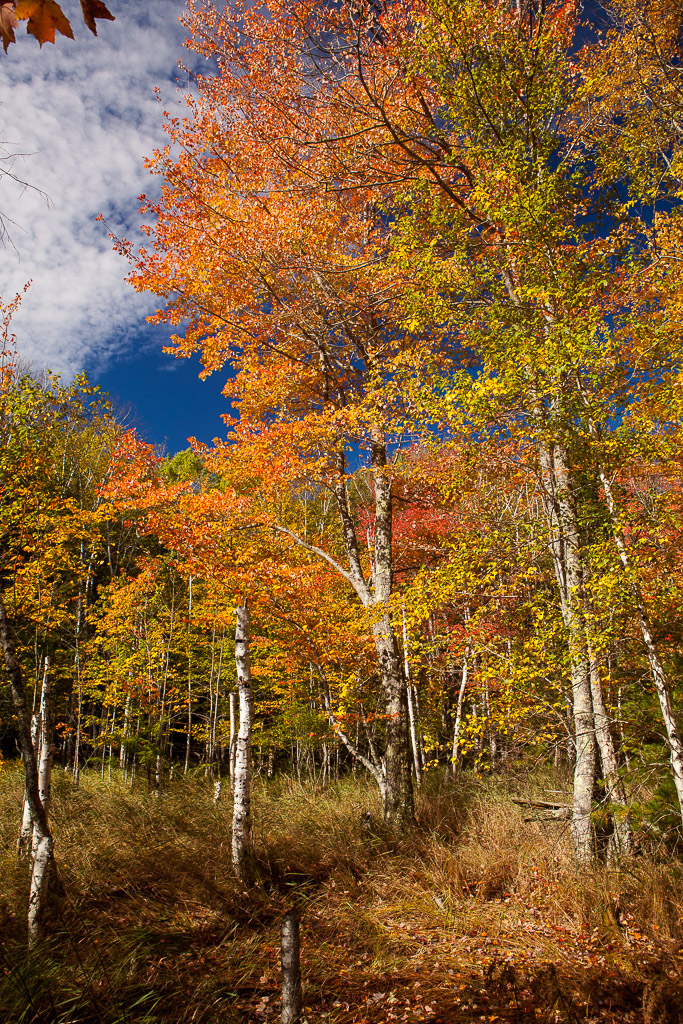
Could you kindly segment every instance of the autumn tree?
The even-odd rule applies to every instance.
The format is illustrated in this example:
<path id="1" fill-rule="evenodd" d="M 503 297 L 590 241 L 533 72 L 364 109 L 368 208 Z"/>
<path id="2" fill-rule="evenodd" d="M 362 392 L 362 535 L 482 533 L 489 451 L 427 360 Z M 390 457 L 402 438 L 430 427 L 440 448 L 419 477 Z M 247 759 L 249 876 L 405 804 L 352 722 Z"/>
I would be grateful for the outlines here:
<path id="1" fill-rule="evenodd" d="M 275 531 L 335 568 L 366 610 L 375 641 L 386 706 L 386 818 L 391 821 L 409 820 L 413 816 L 408 751 L 405 680 L 390 603 L 394 585 L 392 554 L 393 454 L 415 427 L 408 397 L 413 382 L 445 364 L 447 344 L 428 335 L 414 336 L 394 312 L 402 275 L 377 273 L 383 258 L 385 227 L 379 194 L 373 186 L 324 188 L 323 181 L 337 156 L 317 153 L 315 174 L 306 164 L 304 131 L 321 124 L 337 90 L 340 58 L 351 69 L 354 61 L 353 38 L 342 41 L 330 62 L 318 60 L 315 41 L 329 14 L 293 9 L 280 47 L 268 24 L 269 12 L 243 11 L 249 25 L 243 44 L 231 12 L 225 12 L 228 47 L 219 54 L 222 76 L 200 81 L 201 98 L 188 121 L 168 123 L 171 136 L 184 150 L 178 162 L 167 152 L 158 154 L 153 166 L 167 181 L 162 202 L 147 207 L 157 218 L 154 249 L 141 253 L 133 279 L 135 286 L 178 295 L 158 319 L 191 321 L 183 339 L 176 340 L 179 356 L 200 350 L 207 373 L 230 361 L 233 374 L 225 389 L 240 417 L 227 444 L 211 457 L 216 473 L 237 462 L 260 478 L 267 515 L 256 513 L 255 525 Z M 333 497 L 339 521 L 334 535 L 312 543 L 276 515 L 277 488 L 326 488 Z M 354 513 L 350 471 L 365 465 L 374 501 L 373 522 L 363 537 Z M 301 107 L 304 117 L 290 141 L 283 137 L 273 149 L 269 130 L 279 102 Z M 208 25 L 220 45 L 222 31 L 208 11 L 197 22 L 197 46 L 208 45 Z M 254 135 L 251 120 L 231 117 L 236 104 L 252 110 L 261 126 Z M 252 70 L 235 78 L 230 45 Z M 321 109 L 301 98 L 315 88 Z M 349 128 L 348 111 L 334 114 Z M 281 94 L 273 94 L 275 65 Z M 355 36 L 354 22 L 344 25 Z"/>
<path id="2" fill-rule="evenodd" d="M 378 615 L 393 594 L 391 461 L 398 447 L 430 418 L 451 430 L 520 441 L 537 473 L 570 663 L 576 755 L 572 830 L 578 859 L 592 857 L 592 796 L 603 713 L 596 656 L 599 630 L 592 610 L 601 572 L 596 538 L 607 536 L 626 576 L 667 726 L 676 779 L 679 742 L 650 618 L 634 580 L 614 479 L 618 460 L 636 458 L 650 437 L 657 403 L 677 376 L 677 325 L 674 263 L 652 262 L 654 239 L 643 205 L 672 192 L 672 171 L 661 174 L 669 150 L 650 146 L 632 167 L 623 148 L 607 146 L 606 122 L 618 136 L 624 112 L 613 91 L 596 112 L 594 86 L 611 59 L 601 40 L 577 58 L 577 9 L 571 4 L 488 5 L 429 0 L 402 7 L 367 4 L 236 6 L 223 10 L 209 4 L 190 14 L 191 47 L 218 62 L 219 74 L 202 79 L 186 119 L 169 119 L 168 133 L 182 154 L 157 153 L 151 168 L 164 177 L 163 200 L 146 208 L 156 216 L 152 247 L 140 254 L 132 282 L 170 298 L 158 319 L 190 326 L 174 346 L 180 356 L 200 351 L 207 373 L 230 361 L 233 375 L 226 390 L 242 417 L 228 448 L 239 446 L 268 483 L 329 487 L 338 502 L 341 530 L 335 542 L 307 545 L 313 554 L 333 562 L 372 614 L 390 721 L 402 719 L 394 624 Z M 373 479 L 376 523 L 365 554 L 349 501 L 347 463 L 365 452 Z M 665 5 L 652 5 L 670 50 L 675 31 Z M 264 515 L 258 521 L 301 543 L 300 533 Z M 666 215 L 659 237 L 676 238 L 675 215 Z M 655 72 L 671 97 L 668 56 Z M 617 30 L 628 41 L 633 10 L 622 4 L 627 27 Z M 605 746 L 603 770 L 614 779 L 613 759 Z M 396 748 L 406 748 L 404 725 Z"/>
<path id="3" fill-rule="evenodd" d="M 26 834 L 33 834 L 31 894 L 29 904 L 29 943 L 34 944 L 42 935 L 46 892 L 52 855 L 52 838 L 49 825 L 50 773 L 55 723 L 50 689 L 55 696 L 57 675 L 71 670 L 71 656 L 77 657 L 86 600 L 93 589 L 95 560 L 103 553 L 106 512 L 95 490 L 108 459 L 107 445 L 115 430 L 105 404 L 83 376 L 67 387 L 51 376 L 41 383 L 9 366 L 4 369 L 0 391 L 0 474 L 3 496 L 0 514 L 0 634 L 20 748 L 26 771 Z M 35 749 L 32 737 L 27 696 L 29 679 L 41 694 Z"/>

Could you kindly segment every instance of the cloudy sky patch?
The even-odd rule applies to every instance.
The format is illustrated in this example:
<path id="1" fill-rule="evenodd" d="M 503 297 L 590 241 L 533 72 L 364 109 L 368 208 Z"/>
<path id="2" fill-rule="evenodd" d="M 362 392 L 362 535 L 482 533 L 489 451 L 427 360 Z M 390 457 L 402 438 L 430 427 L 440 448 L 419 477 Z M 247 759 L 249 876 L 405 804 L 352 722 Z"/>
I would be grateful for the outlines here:
<path id="1" fill-rule="evenodd" d="M 101 212 L 112 230 L 136 241 L 138 237 L 138 195 L 158 187 L 143 165 L 144 158 L 165 141 L 161 125 L 161 110 L 182 102 L 177 86 L 187 88 L 187 79 L 176 63 L 188 54 L 183 47 L 184 31 L 177 20 L 185 5 L 179 0 L 113 0 L 108 4 L 117 21 L 99 22 L 97 39 L 82 24 L 77 4 L 64 0 L 63 6 L 73 25 L 75 42 L 59 36 L 55 46 L 47 44 L 42 48 L 19 27 L 18 42 L 0 57 L 1 119 L 0 142 L 6 152 L 17 154 L 11 170 L 33 187 L 25 189 L 5 176 L 0 178 L 0 209 L 11 238 L 0 250 L 0 294 L 7 301 L 31 278 L 33 283 L 14 322 L 21 353 L 34 363 L 70 375 L 84 367 L 96 375 L 139 344 L 139 325 L 155 306 L 153 297 L 136 295 L 124 280 L 127 268 L 122 258 L 113 252 L 105 225 L 94 220 Z M 161 89 L 162 107 L 154 95 L 155 85 Z"/>

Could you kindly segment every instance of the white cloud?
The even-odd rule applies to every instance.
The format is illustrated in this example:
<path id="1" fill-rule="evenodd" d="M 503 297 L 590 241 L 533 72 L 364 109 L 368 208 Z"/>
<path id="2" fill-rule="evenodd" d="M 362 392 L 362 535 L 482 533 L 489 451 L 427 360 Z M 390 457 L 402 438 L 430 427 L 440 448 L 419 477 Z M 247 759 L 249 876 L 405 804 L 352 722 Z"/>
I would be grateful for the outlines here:
<path id="1" fill-rule="evenodd" d="M 128 348 L 136 330 L 155 305 L 153 297 L 136 295 L 124 280 L 127 270 L 124 260 L 113 252 L 105 225 L 94 220 L 102 212 L 113 231 L 136 240 L 139 220 L 137 197 L 142 191 L 155 192 L 156 182 L 143 167 L 143 159 L 166 141 L 161 126 L 161 111 L 180 100 L 176 90 L 177 60 L 188 56 L 182 45 L 184 31 L 177 20 L 185 5 L 178 0 L 110 0 L 115 22 L 98 22 L 98 38 L 93 37 L 80 20 L 78 5 L 63 5 L 72 22 L 76 41 L 57 36 L 57 45 L 39 48 L 35 39 L 23 36 L 24 26 L 20 24 L 17 44 L 0 56 L 0 141 L 6 151 L 24 155 L 15 159 L 12 172 L 33 186 L 25 190 L 6 176 L 0 178 L 0 212 L 8 223 L 12 243 L 0 250 L 0 295 L 9 300 L 29 278 L 34 281 L 14 321 L 20 352 L 33 362 L 70 375 L 84 367 L 97 371 Z M 163 109 L 152 93 L 155 85 L 162 89 Z M 49 197 L 47 204 L 37 189 Z"/>

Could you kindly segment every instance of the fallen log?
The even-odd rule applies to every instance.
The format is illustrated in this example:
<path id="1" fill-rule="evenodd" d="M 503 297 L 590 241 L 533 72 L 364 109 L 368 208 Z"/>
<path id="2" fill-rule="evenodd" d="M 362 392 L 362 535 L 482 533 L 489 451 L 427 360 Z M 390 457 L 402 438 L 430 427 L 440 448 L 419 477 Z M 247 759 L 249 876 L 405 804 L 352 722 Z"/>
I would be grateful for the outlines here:
<path id="1" fill-rule="evenodd" d="M 518 805 L 532 807 L 547 809 L 572 809 L 572 805 L 570 804 L 553 801 L 548 801 L 533 799 L 527 799 L 516 797 L 512 797 L 512 802 Z"/>
<path id="2" fill-rule="evenodd" d="M 572 815 L 572 808 L 567 806 L 553 808 L 539 808 L 535 814 L 527 815 L 523 817 L 524 822 L 537 821 L 570 820 Z"/>

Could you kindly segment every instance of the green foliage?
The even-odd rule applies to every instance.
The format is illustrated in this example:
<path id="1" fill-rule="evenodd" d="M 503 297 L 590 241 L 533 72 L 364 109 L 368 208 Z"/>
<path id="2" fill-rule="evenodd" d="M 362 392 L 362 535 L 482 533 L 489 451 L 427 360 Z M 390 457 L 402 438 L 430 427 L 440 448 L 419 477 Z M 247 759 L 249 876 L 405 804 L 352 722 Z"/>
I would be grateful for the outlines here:
<path id="1" fill-rule="evenodd" d="M 193 449 L 189 448 L 177 453 L 163 462 L 161 468 L 162 477 L 166 483 L 173 484 L 184 482 L 189 482 L 198 487 L 206 473 L 205 465 L 201 458 Z"/>

